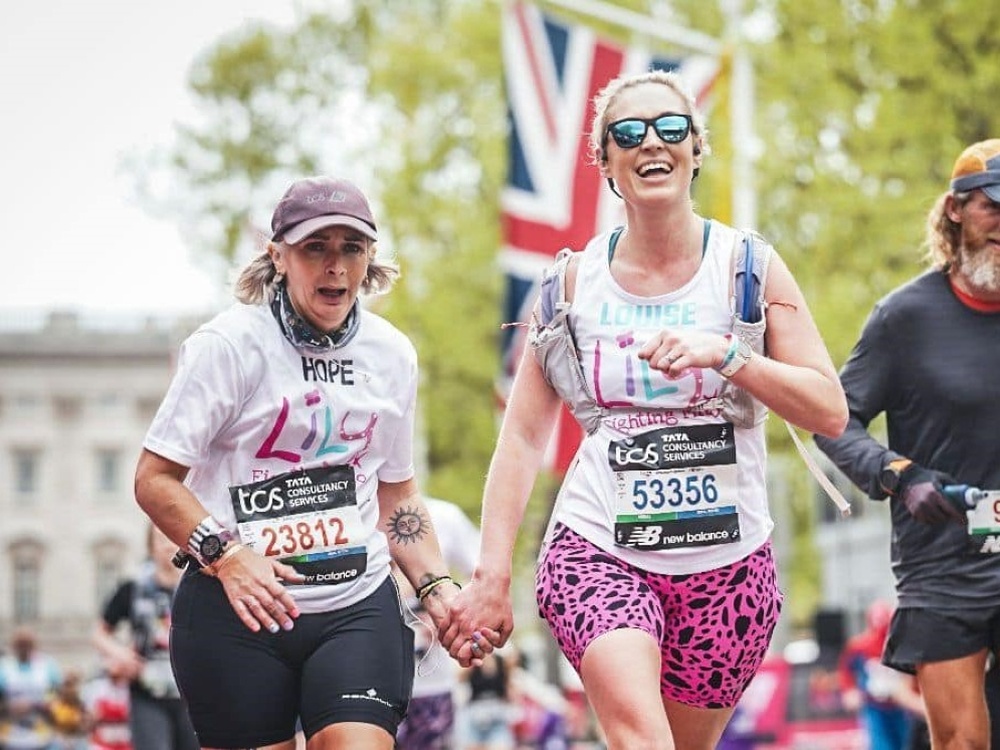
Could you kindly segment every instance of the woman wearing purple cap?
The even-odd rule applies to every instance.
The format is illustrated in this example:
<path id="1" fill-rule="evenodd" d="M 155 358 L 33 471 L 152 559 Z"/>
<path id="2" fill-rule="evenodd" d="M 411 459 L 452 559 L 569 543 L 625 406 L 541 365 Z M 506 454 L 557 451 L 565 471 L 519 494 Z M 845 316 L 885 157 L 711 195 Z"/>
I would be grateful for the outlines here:
<path id="1" fill-rule="evenodd" d="M 178 563 L 187 567 L 174 601 L 170 647 L 174 669 L 203 748 L 293 748 L 297 718 L 312 750 L 346 747 L 392 748 L 397 728 L 406 711 L 413 679 L 413 639 L 389 570 L 392 559 L 412 584 L 429 615 L 439 624 L 459 587 L 450 577 L 414 476 L 413 439 L 418 363 L 412 343 L 388 322 L 360 306 L 358 293 L 386 291 L 398 270 L 375 259 L 376 226 L 365 196 L 349 181 L 317 177 L 296 181 L 275 207 L 268 250 L 250 263 L 237 281 L 237 304 L 198 329 L 181 347 L 176 374 L 145 439 L 136 474 L 136 497 L 142 509 L 180 548 Z M 478 655 L 489 653 L 498 634 L 487 631 L 474 637 Z"/>

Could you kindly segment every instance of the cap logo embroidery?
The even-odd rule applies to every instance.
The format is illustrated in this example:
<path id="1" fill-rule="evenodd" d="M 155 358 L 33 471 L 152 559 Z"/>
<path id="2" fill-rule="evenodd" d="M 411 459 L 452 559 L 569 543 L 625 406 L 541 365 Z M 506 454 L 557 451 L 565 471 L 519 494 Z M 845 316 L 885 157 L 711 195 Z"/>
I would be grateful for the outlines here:
<path id="1" fill-rule="evenodd" d="M 342 203 L 347 201 L 347 194 L 341 191 L 334 191 L 327 195 L 322 194 L 313 196 L 307 196 L 303 202 L 310 205 L 319 202 Z"/>

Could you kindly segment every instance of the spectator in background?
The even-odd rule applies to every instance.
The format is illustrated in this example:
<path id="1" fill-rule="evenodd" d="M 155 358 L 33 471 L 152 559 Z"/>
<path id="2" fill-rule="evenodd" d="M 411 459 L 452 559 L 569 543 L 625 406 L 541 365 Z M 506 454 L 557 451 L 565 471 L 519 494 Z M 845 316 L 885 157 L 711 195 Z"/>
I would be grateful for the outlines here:
<path id="1" fill-rule="evenodd" d="M 81 694 L 82 674 L 76 670 L 67 670 L 59 687 L 47 706 L 47 711 L 57 735 L 56 747 L 60 750 L 89 750 L 88 734 L 91 723 L 91 717 Z"/>
<path id="2" fill-rule="evenodd" d="M 407 714 L 397 733 L 397 750 L 450 750 L 454 747 L 455 711 L 455 691 L 458 680 L 458 667 L 438 642 L 433 622 L 422 606 L 408 580 L 397 570 L 393 570 L 408 607 L 420 621 L 413 624 L 416 664 L 413 688 Z M 474 569 L 479 543 L 479 530 L 459 506 L 451 502 L 434 498 L 424 498 L 431 520 L 436 531 L 443 558 L 451 573 L 467 579 Z"/>
<path id="3" fill-rule="evenodd" d="M 90 737 L 90 750 L 133 750 L 129 720 L 129 677 L 120 669 L 109 669 L 94 679 L 87 682 L 82 691 L 83 699 L 91 718 Z"/>
<path id="4" fill-rule="evenodd" d="M 914 686 L 912 677 L 892 670 L 880 663 L 893 611 L 890 605 L 882 601 L 874 601 L 866 612 L 866 629 L 846 641 L 838 663 L 838 673 L 843 705 L 849 710 L 858 712 L 869 741 L 869 750 L 906 750 L 910 745 L 916 717 L 922 716 L 924 711 L 922 701 Z"/>
<path id="5" fill-rule="evenodd" d="M 28 627 L 20 627 L 14 630 L 10 643 L 12 653 L 0 658 L 0 746 L 5 750 L 45 750 L 55 741 L 55 734 L 47 709 L 50 700 L 62 681 L 61 671 L 55 659 L 39 650 L 37 640 L 33 632 Z"/>
<path id="6" fill-rule="evenodd" d="M 93 635 L 95 646 L 106 661 L 111 672 L 126 677 L 130 686 L 130 722 L 132 742 L 138 750 L 197 750 L 199 745 L 171 669 L 169 653 L 170 614 L 172 601 L 181 573 L 170 561 L 177 548 L 161 531 L 149 523 L 146 544 L 148 557 L 136 577 L 121 584 L 109 599 Z M 129 641 L 125 642 L 117 637 L 119 626 L 128 623 Z"/>
<path id="7" fill-rule="evenodd" d="M 465 715 L 468 737 L 467 750 L 509 750 L 514 747 L 513 724 L 516 718 L 512 697 L 512 677 L 515 666 L 508 663 L 506 651 L 498 651 L 482 659 L 482 664 L 475 664 L 462 675 L 469 687 Z"/>

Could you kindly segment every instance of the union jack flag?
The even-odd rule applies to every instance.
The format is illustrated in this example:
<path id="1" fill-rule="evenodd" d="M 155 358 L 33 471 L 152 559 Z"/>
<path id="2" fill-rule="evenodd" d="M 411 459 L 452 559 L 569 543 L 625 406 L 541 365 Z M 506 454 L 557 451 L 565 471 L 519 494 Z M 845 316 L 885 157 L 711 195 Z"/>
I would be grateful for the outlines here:
<path id="1" fill-rule="evenodd" d="M 597 37 L 589 27 L 560 22 L 531 5 L 518 2 L 505 4 L 502 38 L 509 125 L 508 179 L 501 197 L 503 245 L 499 259 L 505 276 L 503 322 L 528 321 L 542 271 L 562 247 L 581 249 L 594 234 L 622 221 L 621 205 L 600 176 L 588 153 L 588 134 L 593 114 L 591 103 L 596 93 L 616 75 L 653 69 L 678 70 L 701 102 L 707 95 L 720 67 L 717 58 L 702 55 L 674 58 L 655 57 L 642 50 L 623 48 Z M 565 408 L 545 462 L 548 467 L 561 474 L 567 470 L 581 438 L 581 429 Z M 499 395 L 503 404 L 523 349 L 525 338 L 523 326 L 508 326 L 503 330 Z"/>

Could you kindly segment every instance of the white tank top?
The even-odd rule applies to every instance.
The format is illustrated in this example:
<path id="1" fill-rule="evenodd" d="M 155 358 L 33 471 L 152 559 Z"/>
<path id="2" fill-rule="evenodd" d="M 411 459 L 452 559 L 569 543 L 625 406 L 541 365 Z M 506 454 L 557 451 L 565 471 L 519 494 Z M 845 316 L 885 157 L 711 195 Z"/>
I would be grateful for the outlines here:
<path id="1" fill-rule="evenodd" d="M 685 328 L 726 334 L 731 326 L 729 295 L 731 253 L 737 238 L 732 228 L 712 221 L 702 263 L 693 278 L 681 288 L 668 294 L 646 297 L 630 294 L 619 286 L 610 273 L 607 233 L 591 239 L 580 259 L 571 316 L 585 375 L 599 402 L 611 409 L 598 431 L 584 438 L 576 462 L 565 477 L 555 517 L 598 547 L 639 568 L 662 574 L 686 574 L 710 570 L 743 559 L 767 540 L 774 525 L 768 509 L 765 478 L 766 450 L 763 423 L 751 429 L 735 428 L 715 409 L 705 405 L 720 392 L 722 377 L 712 369 L 693 368 L 674 381 L 636 357 L 648 337 L 665 328 Z"/>

